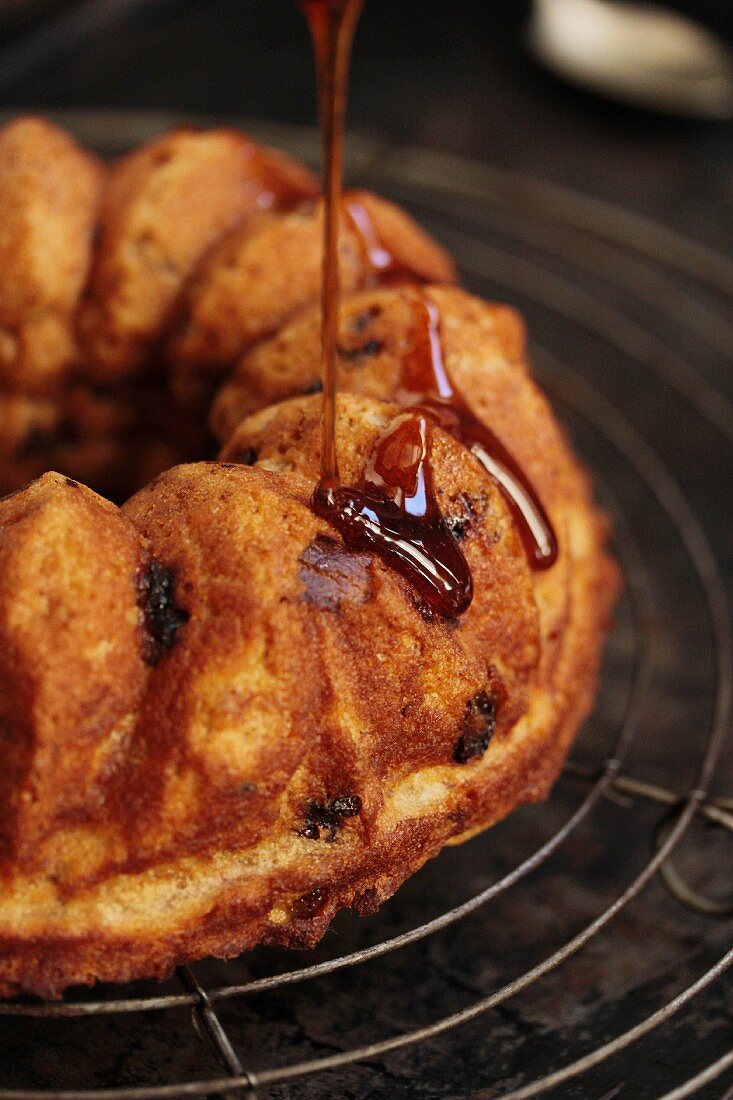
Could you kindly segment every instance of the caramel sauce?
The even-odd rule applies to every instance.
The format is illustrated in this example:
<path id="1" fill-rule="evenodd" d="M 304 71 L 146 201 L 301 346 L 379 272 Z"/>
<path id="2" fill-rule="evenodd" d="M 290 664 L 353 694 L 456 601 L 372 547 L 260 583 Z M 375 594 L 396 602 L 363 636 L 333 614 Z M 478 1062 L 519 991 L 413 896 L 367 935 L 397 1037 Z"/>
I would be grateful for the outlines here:
<path id="1" fill-rule="evenodd" d="M 346 92 L 351 42 L 364 0 L 299 0 L 311 30 L 316 61 L 323 146 L 325 212 L 323 270 L 321 298 L 324 375 L 324 413 L 321 475 L 312 499 L 312 508 L 338 529 L 348 547 L 375 551 L 406 578 L 433 611 L 452 618 L 469 607 L 474 590 L 469 565 L 445 522 L 436 497 L 430 460 L 433 425 L 437 424 L 471 450 L 508 500 L 532 567 L 548 568 L 557 558 L 557 544 L 550 520 L 526 475 L 497 437 L 475 416 L 451 380 L 443 358 L 438 308 L 422 290 L 413 287 L 414 327 L 412 343 L 403 360 L 398 402 L 406 407 L 378 438 L 358 487 L 341 485 L 335 443 L 335 404 L 337 384 L 337 336 L 339 305 L 338 242 L 340 218 L 345 211 L 362 242 L 368 261 L 377 275 L 397 275 L 395 260 L 382 245 L 368 212 L 357 196 L 342 196 L 342 160 Z"/>
<path id="2" fill-rule="evenodd" d="M 393 271 L 395 265 L 395 260 L 391 253 L 385 249 L 380 240 L 372 219 L 365 205 L 359 200 L 358 195 L 348 193 L 344 195 L 343 203 L 344 209 L 361 242 L 369 265 L 375 273 L 382 274 Z"/>
<path id="3" fill-rule="evenodd" d="M 339 302 L 338 242 L 341 206 L 344 124 L 349 63 L 354 31 L 365 0 L 300 0 L 300 4 L 308 22 L 313 43 L 318 89 L 324 184 L 324 241 L 321 298 L 322 322 L 322 349 L 324 368 L 324 420 L 322 466 L 322 478 L 338 482 L 338 468 L 335 441 L 335 406 L 337 379 L 337 337 Z"/>
<path id="4" fill-rule="evenodd" d="M 550 520 L 532 484 L 520 466 L 494 433 L 473 412 L 462 395 L 453 384 L 444 361 L 440 333 L 440 317 L 437 305 L 423 292 L 416 287 L 412 292 L 414 304 L 414 333 L 411 348 L 403 358 L 400 390 L 396 396 L 400 404 L 412 407 L 430 416 L 445 430 L 470 450 L 501 490 L 511 509 L 530 563 L 536 569 L 548 568 L 556 561 L 558 549 L 556 537 Z"/>
<path id="5" fill-rule="evenodd" d="M 456 617 L 469 607 L 473 593 L 472 577 L 467 561 L 445 522 L 435 495 L 430 459 L 432 418 L 410 410 L 397 416 L 377 441 L 359 486 L 352 489 L 322 476 L 313 496 L 313 508 L 337 527 L 348 547 L 376 552 L 409 581 L 433 610 L 447 617 Z"/>
<path id="6" fill-rule="evenodd" d="M 382 285 L 387 284 L 425 282 L 425 276 L 403 259 L 398 259 L 384 246 L 367 205 L 358 192 L 346 192 L 343 196 L 342 205 L 344 213 L 360 241 L 364 256 L 372 272 Z"/>

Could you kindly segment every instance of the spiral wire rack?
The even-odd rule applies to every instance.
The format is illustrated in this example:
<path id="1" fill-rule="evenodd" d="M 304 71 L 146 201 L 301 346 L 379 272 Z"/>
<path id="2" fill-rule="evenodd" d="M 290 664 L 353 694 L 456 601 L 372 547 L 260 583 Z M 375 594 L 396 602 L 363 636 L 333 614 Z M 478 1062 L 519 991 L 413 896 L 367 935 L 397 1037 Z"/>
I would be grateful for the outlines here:
<path id="1" fill-rule="evenodd" d="M 612 922 L 656 880 L 690 915 L 719 923 L 715 941 L 725 946 L 694 978 L 633 1023 L 515 1086 L 481 1080 L 470 1095 L 521 1100 L 539 1095 L 600 1096 L 592 1071 L 609 1066 L 691 1005 L 733 965 L 733 896 L 694 887 L 674 862 L 683 842 L 700 844 L 699 824 L 733 841 L 733 799 L 720 790 L 718 765 L 730 731 L 733 667 L 730 596 L 720 564 L 721 515 L 733 481 L 733 409 L 724 392 L 723 366 L 733 367 L 733 328 L 725 314 L 733 295 L 733 268 L 726 259 L 644 218 L 538 180 L 418 150 L 395 148 L 365 139 L 352 147 L 350 177 L 402 201 L 453 250 L 469 289 L 520 304 L 542 344 L 531 347 L 536 372 L 576 436 L 613 523 L 615 549 L 626 579 L 621 643 L 612 690 L 620 716 L 603 751 L 567 762 L 565 779 L 585 792 L 569 814 L 532 852 L 466 899 L 406 931 L 297 969 L 236 981 L 201 979 L 196 966 L 177 969 L 178 990 L 124 997 L 72 996 L 57 1003 L 0 1003 L 0 1020 L 11 1043 L 13 1022 L 126 1015 L 140 1022 L 159 1010 L 185 1009 L 222 1069 L 204 1078 L 97 1088 L 0 1087 L 0 1100 L 147 1100 L 170 1097 L 270 1095 L 270 1089 L 360 1063 L 372 1065 L 453 1031 L 457 1029 L 535 988 L 590 944 L 608 935 Z M 341 1041 L 312 1057 L 251 1068 L 222 1012 L 228 1005 L 353 970 L 357 991 L 361 969 L 454 928 L 532 878 L 561 849 L 575 844 L 578 832 L 610 798 L 624 806 L 644 804 L 656 812 L 647 834 L 651 853 L 589 921 L 528 968 L 458 1009 L 368 1043 Z M 641 756 L 641 775 L 629 765 L 651 709 L 664 644 L 652 626 L 661 606 L 670 601 L 670 589 L 659 591 L 658 532 L 646 530 L 652 508 L 666 532 L 661 556 L 690 577 L 678 595 L 684 622 L 694 617 L 697 637 L 708 636 L 705 687 L 694 711 L 706 713 L 679 760 L 674 749 L 664 782 L 646 778 L 650 762 Z M 655 389 L 684 413 L 684 435 L 700 433 L 710 447 L 702 477 L 717 480 L 711 503 L 704 508 L 668 459 L 679 447 L 654 396 Z M 167 118 L 89 113 L 58 118 L 100 151 L 110 153 L 178 120 Z M 686 1079 L 659 1093 L 652 1079 L 625 1095 L 674 1100 L 696 1095 L 732 1097 L 733 1039 Z M 313 161 L 317 145 L 311 132 L 252 127 L 261 136 Z M 719 863 L 732 867 L 731 846 Z M 441 857 L 429 871 L 440 875 Z"/>

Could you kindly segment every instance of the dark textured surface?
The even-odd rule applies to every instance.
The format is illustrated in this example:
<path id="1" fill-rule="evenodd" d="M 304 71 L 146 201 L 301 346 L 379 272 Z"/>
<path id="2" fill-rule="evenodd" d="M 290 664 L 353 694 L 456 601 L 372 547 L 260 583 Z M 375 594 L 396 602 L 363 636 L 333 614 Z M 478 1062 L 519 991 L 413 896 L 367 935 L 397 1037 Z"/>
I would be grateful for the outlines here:
<path id="1" fill-rule="evenodd" d="M 560 85 L 531 62 L 520 45 L 527 0 L 465 0 L 443 5 L 368 0 L 355 47 L 349 115 L 351 126 L 400 141 L 449 150 L 565 183 L 638 209 L 719 245 L 731 242 L 731 124 L 681 121 L 614 106 Z M 249 117 L 291 124 L 311 123 L 316 113 L 309 46 L 296 5 L 285 0 L 153 0 L 134 15 L 119 19 L 49 65 L 40 64 L 16 81 L 8 74 L 4 103 L 75 106 L 156 108 Z M 723 31 L 731 27 L 730 5 L 708 3 L 709 22 Z"/>
<path id="2" fill-rule="evenodd" d="M 733 400 L 729 297 L 637 251 L 641 240 L 611 217 L 624 239 L 619 247 L 556 218 L 542 197 L 501 178 L 492 187 L 462 164 L 403 155 L 394 145 L 418 144 L 568 186 L 650 217 L 724 253 L 730 253 L 733 198 L 730 126 L 680 122 L 613 107 L 565 88 L 535 69 L 517 46 L 521 4 L 396 5 L 371 0 L 356 47 L 351 116 L 355 129 L 375 138 L 351 142 L 351 176 L 404 201 L 458 255 L 470 288 L 514 302 L 527 316 L 539 372 L 565 412 L 579 448 L 625 514 L 651 575 L 653 611 L 642 624 L 654 656 L 654 673 L 626 768 L 631 774 L 682 793 L 692 785 L 711 719 L 715 651 L 701 590 L 675 528 L 656 503 L 639 471 L 603 436 L 613 419 L 589 426 L 570 406 L 584 395 L 581 383 L 568 386 L 563 369 L 597 388 L 662 456 L 703 525 L 733 590 L 731 439 L 725 437 L 727 409 L 713 397 L 707 418 L 694 408 L 708 382 Z M 331 1053 L 408 1030 L 463 1007 L 532 967 L 604 910 L 644 864 L 664 809 L 617 796 L 601 803 L 547 864 L 477 913 L 421 943 L 330 978 L 221 1004 L 216 1008 L 243 1064 L 254 1070 Z M 279 1098 L 497 1097 L 581 1056 L 658 1009 L 730 949 L 732 921 L 707 919 L 681 908 L 656 881 L 576 957 L 487 1015 L 415 1049 L 261 1092 Z M 3 105 L 143 107 L 256 118 L 275 123 L 309 123 L 313 116 L 310 64 L 302 25 L 291 5 L 264 0 L 155 3 L 6 90 Z M 195 1036 L 184 1009 L 91 1021 L 0 1021 L 0 1088 L 148 1084 L 217 1075 L 216 1061 Z M 567 776 L 547 805 L 524 810 L 486 835 L 444 853 L 373 918 L 343 916 L 312 957 L 261 950 L 233 964 L 209 963 L 195 969 L 205 985 L 229 984 L 347 952 L 418 925 L 498 879 L 549 838 L 578 805 L 588 786 Z M 639 1044 L 551 1094 L 565 1100 L 653 1100 L 731 1049 L 733 986 L 728 975 Z M 597 714 L 576 748 L 574 759 L 595 767 L 608 751 L 627 696 L 633 636 L 626 597 L 619 609 Z M 719 895 L 730 893 L 733 843 L 712 829 L 697 825 L 683 842 L 676 862 L 692 881 Z M 126 145 L 167 120 L 79 120 L 107 151 Z M 711 787 L 721 795 L 733 792 L 733 753 L 728 745 Z M 698 1093 L 702 1100 L 719 1100 L 733 1085 L 732 1071 Z"/>

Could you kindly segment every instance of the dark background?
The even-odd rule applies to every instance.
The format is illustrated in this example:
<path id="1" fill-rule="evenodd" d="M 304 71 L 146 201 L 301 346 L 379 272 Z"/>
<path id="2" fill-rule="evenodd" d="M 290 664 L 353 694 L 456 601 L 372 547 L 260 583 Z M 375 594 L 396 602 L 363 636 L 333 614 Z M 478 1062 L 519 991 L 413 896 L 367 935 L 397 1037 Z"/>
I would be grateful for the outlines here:
<path id="1" fill-rule="evenodd" d="M 560 83 L 531 60 L 523 47 L 522 32 L 530 5 L 522 0 L 456 0 L 443 4 L 367 0 L 354 54 L 349 122 L 354 129 L 457 153 L 558 181 L 647 213 L 725 250 L 731 247 L 731 124 L 670 118 L 614 104 Z M 48 7 L 45 18 L 0 32 L 0 102 L 1 106 L 153 108 L 296 123 L 312 123 L 315 113 L 311 57 L 302 17 L 290 0 L 95 0 Z M 733 6 L 726 0 L 679 1 L 671 6 L 696 16 L 731 42 L 733 38 Z"/>

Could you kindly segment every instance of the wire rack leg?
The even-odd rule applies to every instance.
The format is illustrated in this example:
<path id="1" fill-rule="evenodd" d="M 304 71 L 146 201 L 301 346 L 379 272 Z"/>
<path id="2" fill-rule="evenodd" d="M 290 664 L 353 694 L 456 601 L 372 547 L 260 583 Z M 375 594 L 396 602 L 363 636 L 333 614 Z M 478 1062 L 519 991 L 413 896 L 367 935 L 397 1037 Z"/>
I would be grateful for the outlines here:
<path id="1" fill-rule="evenodd" d="M 176 974 L 184 989 L 196 997 L 196 1002 L 192 1009 L 192 1023 L 199 1037 L 211 1047 L 225 1070 L 234 1078 L 246 1078 L 249 1083 L 247 1088 L 236 1087 L 223 1094 L 228 1100 L 254 1100 L 256 1082 L 254 1077 L 244 1069 L 222 1024 L 215 1012 L 207 992 L 197 979 L 189 967 L 183 966 L 176 969 Z"/>

